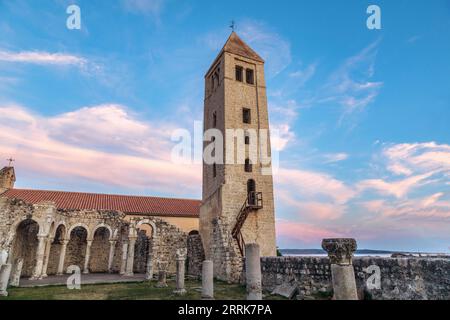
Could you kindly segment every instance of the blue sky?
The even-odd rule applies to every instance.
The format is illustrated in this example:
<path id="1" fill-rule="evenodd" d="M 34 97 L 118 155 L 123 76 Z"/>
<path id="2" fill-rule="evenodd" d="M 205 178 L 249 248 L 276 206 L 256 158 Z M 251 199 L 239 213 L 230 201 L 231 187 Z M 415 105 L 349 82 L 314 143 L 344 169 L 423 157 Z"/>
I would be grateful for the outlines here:
<path id="1" fill-rule="evenodd" d="M 274 177 L 275 185 L 278 243 L 280 247 L 319 247 L 322 237 L 349 236 L 357 238 L 359 247 L 402 250 L 450 251 L 450 1 L 245 1 L 120 0 L 116 1 L 0 1 L 0 157 L 14 156 L 18 180 L 15 187 L 113 193 L 142 194 L 194 198 L 201 198 L 201 166 L 194 164 L 179 167 L 170 161 L 172 131 L 180 127 L 193 131 L 193 122 L 202 120 L 204 74 L 228 37 L 230 20 L 235 19 L 238 34 L 265 59 L 271 127 L 282 133 L 275 146 L 280 150 L 280 169 Z M 382 30 L 368 30 L 366 9 L 371 4 L 380 5 L 382 15 Z M 82 30 L 68 30 L 66 9 L 72 3 L 81 7 Z"/>

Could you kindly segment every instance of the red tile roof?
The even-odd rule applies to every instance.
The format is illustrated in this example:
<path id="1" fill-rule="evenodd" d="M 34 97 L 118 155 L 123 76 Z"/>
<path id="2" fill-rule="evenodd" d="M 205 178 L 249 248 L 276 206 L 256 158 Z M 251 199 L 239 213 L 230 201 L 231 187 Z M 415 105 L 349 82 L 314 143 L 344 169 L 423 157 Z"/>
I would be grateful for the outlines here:
<path id="1" fill-rule="evenodd" d="M 139 196 L 114 195 L 56 191 L 33 190 L 15 189 L 10 189 L 0 195 L 10 198 L 20 199 L 26 202 L 34 204 L 45 201 L 50 201 L 55 202 L 58 209 L 73 210 L 103 210 L 120 211 L 129 214 L 138 214 L 158 216 L 187 217 L 198 217 L 200 208 L 201 201 L 197 200 L 179 199 Z"/>

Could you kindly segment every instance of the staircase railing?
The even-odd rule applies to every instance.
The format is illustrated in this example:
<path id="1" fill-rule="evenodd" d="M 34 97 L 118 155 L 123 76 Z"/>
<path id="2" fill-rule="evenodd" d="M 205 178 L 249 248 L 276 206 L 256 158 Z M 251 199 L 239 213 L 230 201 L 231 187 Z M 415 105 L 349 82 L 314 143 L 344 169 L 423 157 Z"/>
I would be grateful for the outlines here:
<path id="1" fill-rule="evenodd" d="M 245 244 L 243 236 L 241 230 L 247 218 L 249 213 L 254 210 L 262 209 L 263 205 L 262 192 L 249 192 L 247 197 L 236 219 L 236 223 L 232 231 L 232 235 L 234 239 L 236 239 L 238 246 L 242 256 L 245 256 Z"/>

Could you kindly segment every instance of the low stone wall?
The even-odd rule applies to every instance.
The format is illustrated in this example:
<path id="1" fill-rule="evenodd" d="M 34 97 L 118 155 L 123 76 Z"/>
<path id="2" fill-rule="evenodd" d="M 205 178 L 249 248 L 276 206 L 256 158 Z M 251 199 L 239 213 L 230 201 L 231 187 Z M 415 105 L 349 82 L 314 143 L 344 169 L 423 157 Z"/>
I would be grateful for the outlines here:
<path id="1" fill-rule="evenodd" d="M 450 300 L 450 259 L 412 258 L 397 258 L 355 257 L 353 262 L 358 290 L 359 299 L 390 300 Z M 277 286 L 284 283 L 290 283 L 297 286 L 300 298 L 311 296 L 332 296 L 332 290 L 330 264 L 328 258 L 300 257 L 262 257 L 261 261 L 262 273 L 262 283 L 264 290 L 271 291 Z M 368 288 L 367 283 L 369 279 L 374 273 L 365 271 L 368 266 L 378 266 L 380 270 L 381 289 Z"/>

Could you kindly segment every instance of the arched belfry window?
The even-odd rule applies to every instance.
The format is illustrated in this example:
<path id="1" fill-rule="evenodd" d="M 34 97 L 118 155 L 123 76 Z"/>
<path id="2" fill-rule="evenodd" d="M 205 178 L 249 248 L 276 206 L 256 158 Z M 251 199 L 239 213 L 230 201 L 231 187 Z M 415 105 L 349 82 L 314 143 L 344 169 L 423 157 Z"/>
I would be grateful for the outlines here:
<path id="1" fill-rule="evenodd" d="M 216 128 L 217 124 L 217 113 L 215 110 L 213 113 L 213 128 Z"/>
<path id="2" fill-rule="evenodd" d="M 252 172 L 252 165 L 250 161 L 250 159 L 246 159 L 245 162 L 245 172 L 249 172 L 248 173 Z"/>
<path id="3" fill-rule="evenodd" d="M 256 190 L 256 185 L 255 180 L 251 179 L 249 179 L 247 183 L 248 203 L 249 202 L 250 205 L 254 205 L 256 202 L 255 194 Z"/>

